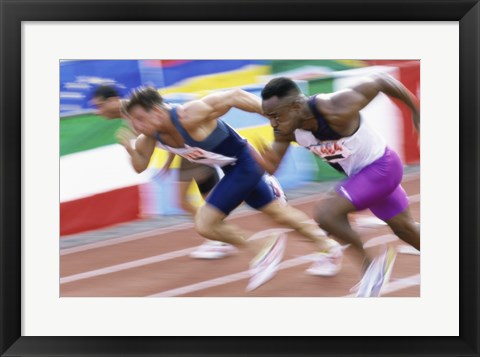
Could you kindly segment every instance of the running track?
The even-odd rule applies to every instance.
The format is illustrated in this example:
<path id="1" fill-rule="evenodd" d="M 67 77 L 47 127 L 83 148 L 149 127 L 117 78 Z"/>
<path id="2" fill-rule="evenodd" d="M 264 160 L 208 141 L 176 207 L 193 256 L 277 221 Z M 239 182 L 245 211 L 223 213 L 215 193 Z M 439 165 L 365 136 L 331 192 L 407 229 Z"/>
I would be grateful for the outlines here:
<path id="1" fill-rule="evenodd" d="M 278 226 L 263 214 L 248 210 L 232 214 L 227 220 L 255 234 L 251 239 L 261 240 L 270 233 L 279 230 L 289 231 L 287 249 L 280 270 L 273 279 L 253 292 L 245 292 L 248 281 L 248 266 L 251 256 L 246 252 L 239 252 L 222 260 L 195 260 L 187 255 L 204 241 L 194 230 L 191 222 L 152 231 L 60 250 L 60 293 L 62 297 L 173 297 L 177 296 L 200 297 L 245 297 L 250 296 L 273 297 L 352 297 L 350 290 L 360 279 L 360 260 L 351 247 L 346 250 L 341 272 L 336 277 L 326 278 L 307 275 L 304 271 L 312 263 L 308 259 L 314 246 L 296 233 Z M 420 297 L 420 255 L 397 239 L 385 225 L 369 224 L 369 219 L 373 217 L 369 211 L 363 211 L 351 216 L 352 224 L 361 234 L 365 246 L 373 252 L 382 249 L 385 243 L 395 246 L 399 252 L 390 281 L 382 295 L 386 297 Z M 408 193 L 414 218 L 420 223 L 419 173 L 405 176 L 403 186 Z M 315 203 L 322 199 L 323 193 L 292 200 L 290 204 L 303 211 L 310 217 Z"/>

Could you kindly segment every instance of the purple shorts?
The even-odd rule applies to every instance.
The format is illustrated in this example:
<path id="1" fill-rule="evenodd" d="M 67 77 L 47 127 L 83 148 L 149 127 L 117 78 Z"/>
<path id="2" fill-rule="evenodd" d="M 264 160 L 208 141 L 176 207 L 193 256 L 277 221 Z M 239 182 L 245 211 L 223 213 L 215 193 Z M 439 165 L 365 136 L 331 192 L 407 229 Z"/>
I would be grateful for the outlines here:
<path id="1" fill-rule="evenodd" d="M 400 184 L 403 176 L 403 165 L 397 153 L 387 147 L 383 156 L 364 168 L 356 174 L 343 181 L 336 187 L 336 191 L 341 195 L 349 200 L 355 206 L 357 210 L 369 209 L 379 218 L 386 221 L 392 218 L 405 210 L 408 206 L 408 199 L 406 193 Z"/>

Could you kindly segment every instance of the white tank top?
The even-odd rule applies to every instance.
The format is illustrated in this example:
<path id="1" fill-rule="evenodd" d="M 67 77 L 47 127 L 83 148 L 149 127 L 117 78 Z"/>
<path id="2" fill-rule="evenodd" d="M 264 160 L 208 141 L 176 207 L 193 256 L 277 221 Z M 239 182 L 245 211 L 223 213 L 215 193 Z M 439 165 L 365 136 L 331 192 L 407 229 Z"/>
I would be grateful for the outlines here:
<path id="1" fill-rule="evenodd" d="M 305 147 L 325 161 L 332 163 L 338 163 L 343 169 L 345 173 L 349 176 L 353 175 L 358 172 L 363 168 L 378 159 L 385 153 L 386 143 L 379 133 L 372 127 L 360 116 L 360 124 L 358 130 L 351 136 L 341 138 L 337 140 L 321 141 L 314 136 L 312 132 L 300 129 L 294 131 L 296 142 L 300 145 Z"/>
<path id="2" fill-rule="evenodd" d="M 228 165 L 236 161 L 236 158 L 229 157 L 204 150 L 200 148 L 190 146 L 185 144 L 185 147 L 181 148 L 174 148 L 169 146 L 162 143 L 157 140 L 156 145 L 159 148 L 170 152 L 176 154 L 185 158 L 191 162 L 211 166 L 220 166 L 220 167 Z"/>

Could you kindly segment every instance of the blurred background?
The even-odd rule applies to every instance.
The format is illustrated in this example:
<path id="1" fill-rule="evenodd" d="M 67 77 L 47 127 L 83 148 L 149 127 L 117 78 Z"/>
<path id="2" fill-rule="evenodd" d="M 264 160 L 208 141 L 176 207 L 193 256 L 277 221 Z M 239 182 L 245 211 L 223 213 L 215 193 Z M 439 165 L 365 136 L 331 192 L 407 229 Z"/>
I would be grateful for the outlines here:
<path id="1" fill-rule="evenodd" d="M 348 86 L 364 75 L 374 72 L 386 72 L 398 79 L 420 99 L 420 61 L 390 60 L 78 60 L 60 61 L 60 220 L 61 238 L 68 236 L 152 217 L 169 217 L 186 214 L 179 207 L 175 185 L 179 161 L 176 157 L 169 174 L 159 177 L 154 175 L 162 166 L 167 156 L 164 151 L 156 149 L 148 169 L 139 175 L 131 168 L 129 157 L 124 148 L 116 143 L 115 132 L 126 123 L 121 119 L 105 120 L 96 115 L 91 103 L 93 90 L 100 84 L 114 85 L 123 97 L 127 97 L 130 90 L 140 85 L 151 85 L 157 88 L 167 102 L 180 103 L 201 97 L 213 91 L 239 87 L 258 95 L 266 82 L 273 77 L 286 76 L 296 80 L 306 95 L 332 92 Z M 388 144 L 399 153 L 405 165 L 418 165 L 420 161 L 418 137 L 414 130 L 408 108 L 380 94 L 365 110 L 369 121 L 385 138 Z M 304 148 L 292 145 L 276 176 L 285 190 L 294 189 L 309 182 L 323 182 L 340 180 L 342 176 Z M 269 143 L 274 137 L 268 121 L 259 115 L 232 110 L 222 118 L 248 139 L 259 136 Z M 202 204 L 196 185 L 193 181 L 188 195 L 194 204 Z"/>

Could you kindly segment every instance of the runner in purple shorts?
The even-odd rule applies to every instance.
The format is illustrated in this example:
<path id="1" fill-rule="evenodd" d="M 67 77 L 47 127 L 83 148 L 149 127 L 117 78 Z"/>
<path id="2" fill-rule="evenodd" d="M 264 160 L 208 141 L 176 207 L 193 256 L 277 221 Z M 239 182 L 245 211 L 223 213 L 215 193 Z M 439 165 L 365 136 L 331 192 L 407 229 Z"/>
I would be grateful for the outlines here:
<path id="1" fill-rule="evenodd" d="M 366 78 L 351 88 L 328 94 L 319 94 L 308 97 L 303 94 L 293 80 L 283 77 L 275 78 L 266 84 L 262 92 L 262 107 L 274 130 L 274 141 L 271 147 L 265 146 L 259 163 L 271 174 L 276 171 L 289 146 L 290 142 L 294 141 L 307 148 L 313 153 L 347 176 L 345 180 L 339 184 L 329 198 L 316 206 L 314 217 L 319 226 L 331 235 L 350 244 L 360 252 L 364 258 L 364 275 L 359 285 L 357 296 L 378 296 L 382 287 L 388 280 L 395 258 L 394 249 L 389 249 L 382 255 L 374 259 L 365 251 L 359 235 L 352 229 L 347 214 L 368 208 L 379 218 L 386 222 L 399 238 L 420 250 L 420 240 L 419 225 L 412 219 L 406 194 L 401 185 L 403 170 L 402 162 L 396 153 L 388 147 L 382 137 L 369 125 L 360 112 L 366 106 L 381 92 L 404 102 L 412 111 L 414 125 L 419 132 L 420 117 L 417 98 L 400 82 L 388 75 L 381 74 Z M 325 260 L 332 258 L 324 257 L 318 261 L 318 269 L 310 268 L 309 272 L 316 275 L 324 275 Z"/>

